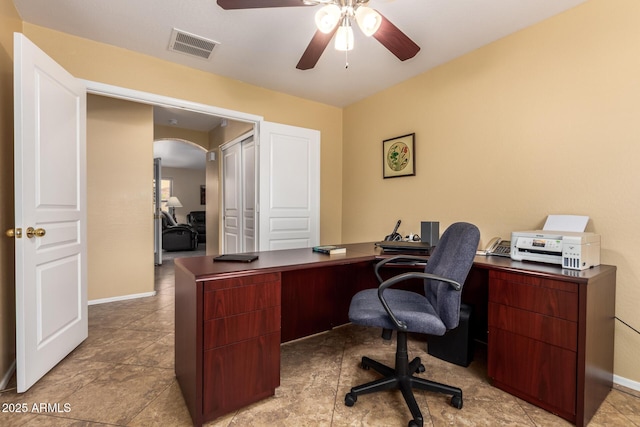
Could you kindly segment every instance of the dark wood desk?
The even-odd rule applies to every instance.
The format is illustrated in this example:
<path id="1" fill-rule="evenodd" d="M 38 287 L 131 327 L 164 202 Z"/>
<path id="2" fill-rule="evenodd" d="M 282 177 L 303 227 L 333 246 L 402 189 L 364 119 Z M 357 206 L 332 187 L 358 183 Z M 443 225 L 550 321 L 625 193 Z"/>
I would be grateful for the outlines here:
<path id="1" fill-rule="evenodd" d="M 351 298 L 359 290 L 378 286 L 371 267 L 380 253 L 373 243 L 347 244 L 347 254 L 328 256 L 305 249 L 259 252 L 259 259 L 251 263 L 213 262 L 211 256 L 177 259 L 176 266 L 175 372 L 194 424 L 200 426 L 205 422 L 274 394 L 280 379 L 280 343 L 322 332 L 348 322 L 348 309 Z M 488 374 L 493 385 L 581 426 L 587 424 L 611 388 L 613 379 L 614 312 L 616 267 L 604 265 L 584 271 L 564 270 L 558 266 L 519 262 L 497 257 L 477 257 L 463 289 L 463 300 L 475 306 L 474 334 L 488 343 Z"/>

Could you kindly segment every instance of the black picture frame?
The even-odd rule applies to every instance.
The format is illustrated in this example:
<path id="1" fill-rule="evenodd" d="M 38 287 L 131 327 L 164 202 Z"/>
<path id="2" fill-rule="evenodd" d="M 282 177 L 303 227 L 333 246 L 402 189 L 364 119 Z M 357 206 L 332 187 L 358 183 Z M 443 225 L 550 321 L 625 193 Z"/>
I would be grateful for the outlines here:
<path id="1" fill-rule="evenodd" d="M 416 175 L 415 160 L 415 132 L 409 134 L 384 140 L 383 143 L 383 179 L 410 176 Z"/>

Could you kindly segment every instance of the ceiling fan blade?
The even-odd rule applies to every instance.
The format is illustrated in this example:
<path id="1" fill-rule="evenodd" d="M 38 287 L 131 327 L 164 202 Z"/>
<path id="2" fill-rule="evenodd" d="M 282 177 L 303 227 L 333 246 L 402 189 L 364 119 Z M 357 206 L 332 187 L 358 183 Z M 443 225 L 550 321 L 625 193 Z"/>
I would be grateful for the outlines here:
<path id="1" fill-rule="evenodd" d="M 382 21 L 380 28 L 372 36 L 383 45 L 400 60 L 404 61 L 413 57 L 420 51 L 420 47 L 414 42 L 392 23 L 388 19 L 381 15 Z"/>
<path id="2" fill-rule="evenodd" d="M 317 30 L 296 66 L 297 69 L 304 70 L 312 69 L 316 64 L 339 27 L 336 25 L 332 32 L 326 34 L 319 30 Z"/>
<path id="3" fill-rule="evenodd" d="M 217 4 L 223 9 L 227 10 L 238 9 L 262 8 L 281 7 L 308 6 L 301 1 L 303 0 L 217 0 Z"/>

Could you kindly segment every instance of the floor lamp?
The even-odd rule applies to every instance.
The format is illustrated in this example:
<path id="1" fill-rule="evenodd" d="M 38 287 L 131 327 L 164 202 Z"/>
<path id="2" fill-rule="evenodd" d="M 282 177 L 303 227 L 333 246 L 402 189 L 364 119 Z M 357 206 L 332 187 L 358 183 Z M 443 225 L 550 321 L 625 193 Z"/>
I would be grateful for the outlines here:
<path id="1" fill-rule="evenodd" d="M 180 201 L 176 196 L 172 196 L 167 200 L 167 204 L 166 204 L 169 209 L 169 214 L 173 217 L 174 221 L 176 221 L 177 222 L 175 214 L 175 208 L 178 207 L 183 207 L 183 206 Z"/>

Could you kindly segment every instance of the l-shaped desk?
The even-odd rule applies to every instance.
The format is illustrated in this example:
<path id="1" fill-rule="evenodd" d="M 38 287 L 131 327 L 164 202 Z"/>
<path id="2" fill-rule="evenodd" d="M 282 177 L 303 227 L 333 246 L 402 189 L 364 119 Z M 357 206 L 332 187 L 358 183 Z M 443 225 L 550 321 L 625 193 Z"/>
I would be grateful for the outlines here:
<path id="1" fill-rule="evenodd" d="M 175 260 L 175 373 L 195 426 L 272 395 L 280 383 L 280 343 L 325 331 L 348 322 L 348 309 L 352 295 L 360 290 L 377 286 L 372 264 L 383 255 L 372 243 L 346 244 L 346 254 L 326 255 L 312 252 L 311 248 L 258 252 L 259 259 L 250 263 L 214 262 L 212 255 Z M 499 257 L 476 257 L 463 289 L 463 301 L 474 306 L 474 336 L 487 341 L 488 375 L 493 385 L 581 426 L 588 423 L 612 387 L 616 266 L 603 265 L 583 271 L 567 270 L 555 265 L 521 262 Z"/>

